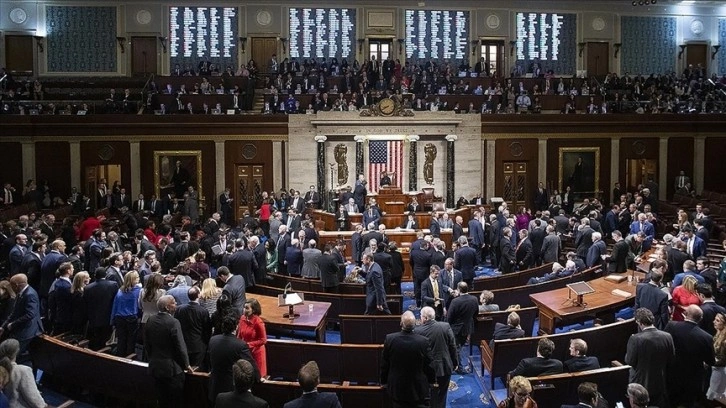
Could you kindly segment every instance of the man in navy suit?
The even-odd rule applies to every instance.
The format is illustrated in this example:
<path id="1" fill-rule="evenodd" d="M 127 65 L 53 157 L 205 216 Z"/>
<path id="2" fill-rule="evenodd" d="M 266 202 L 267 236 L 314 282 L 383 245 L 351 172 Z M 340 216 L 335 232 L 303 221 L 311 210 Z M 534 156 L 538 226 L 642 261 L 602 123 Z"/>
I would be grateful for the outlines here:
<path id="1" fill-rule="evenodd" d="M 461 368 L 461 358 L 460 356 L 462 347 L 466 342 L 473 329 L 473 321 L 478 312 L 478 301 L 476 297 L 468 293 L 469 287 L 465 282 L 458 282 L 457 289 L 459 295 L 451 301 L 451 304 L 447 312 L 447 319 L 453 331 L 456 343 L 457 357 L 456 365 L 460 366 L 457 372 L 462 373 L 470 373 L 469 368 Z"/>
<path id="2" fill-rule="evenodd" d="M 234 387 L 234 391 L 227 392 L 216 395 L 216 402 L 214 406 L 218 408 L 235 408 L 239 407 L 258 408 L 268 408 L 269 404 L 265 401 L 253 395 L 250 390 L 255 383 L 255 368 L 248 360 L 240 359 L 233 364 L 232 368 Z"/>
<path id="3" fill-rule="evenodd" d="M 633 222 L 630 228 L 630 234 L 636 234 L 642 231 L 645 235 L 645 239 L 642 244 L 642 248 L 643 252 L 647 252 L 651 248 L 652 244 L 655 234 L 655 229 L 652 223 L 649 222 L 645 213 L 639 213 L 638 216 L 638 220 Z"/>
<path id="4" fill-rule="evenodd" d="M 602 256 L 607 254 L 607 248 L 606 244 L 602 239 L 601 233 L 597 232 L 593 232 L 592 235 L 593 244 L 588 250 L 586 260 L 586 264 L 588 268 L 603 264 L 603 260 Z"/>
<path id="5" fill-rule="evenodd" d="M 570 372 L 576 372 L 599 369 L 600 365 L 597 357 L 587 356 L 587 343 L 581 339 L 572 339 L 570 342 L 569 351 L 572 358 L 565 361 L 564 364 L 565 371 Z"/>
<path id="6" fill-rule="evenodd" d="M 40 304 L 37 292 L 31 287 L 28 284 L 27 276 L 23 274 L 16 274 L 10 278 L 10 285 L 17 295 L 14 308 L 8 319 L 1 325 L 0 334 L 7 333 L 8 337 L 16 339 L 20 344 L 19 355 L 24 354 L 32 340 L 43 333 L 43 329 L 40 317 Z"/>
<path id="7" fill-rule="evenodd" d="M 421 311 L 421 316 L 422 324 L 414 329 L 414 333 L 419 334 L 428 338 L 432 351 L 434 361 L 433 368 L 435 370 L 438 387 L 432 390 L 431 401 L 433 407 L 445 407 L 447 394 L 452 373 L 457 366 L 456 358 L 457 358 L 455 341 L 452 329 L 447 323 L 435 321 L 435 311 L 430 307 L 424 307 Z"/>
<path id="8" fill-rule="evenodd" d="M 110 337 L 112 333 L 112 327 L 110 323 L 112 307 L 115 296 L 119 288 L 115 281 L 105 279 L 106 275 L 106 268 L 100 267 L 95 270 L 95 281 L 84 288 L 83 299 L 86 307 L 86 311 L 88 319 L 88 330 L 89 348 L 92 350 L 98 350 L 104 347 L 106 342 Z"/>
<path id="9" fill-rule="evenodd" d="M 431 216 L 430 224 L 429 225 L 430 235 L 431 235 L 435 238 L 439 238 L 440 236 L 441 230 L 439 222 L 437 213 L 434 211 L 432 211 Z"/>
<path id="10" fill-rule="evenodd" d="M 444 314 L 444 286 L 440 279 L 440 268 L 436 265 L 431 265 L 429 271 L 429 278 L 424 280 L 421 285 L 421 305 L 430 307 L 434 309 L 436 320 L 441 321 Z"/>
<path id="11" fill-rule="evenodd" d="M 430 245 L 429 241 L 422 240 L 419 248 L 412 249 L 409 256 L 409 260 L 412 270 L 414 282 L 414 297 L 416 302 L 416 306 L 420 308 L 421 306 L 421 286 L 423 282 L 429 276 L 431 263 L 431 255 L 428 250 Z"/>
<path id="12" fill-rule="evenodd" d="M 377 229 L 380 221 L 381 215 L 379 210 L 377 206 L 370 206 L 363 214 L 363 219 L 362 217 L 363 224 L 365 228 L 371 229 L 371 224 L 373 227 L 373 229 Z"/>
<path id="13" fill-rule="evenodd" d="M 386 296 L 382 269 L 378 264 L 374 262 L 374 258 L 372 253 L 366 253 L 363 257 L 362 262 L 366 280 L 366 307 L 365 314 L 385 314 L 387 315 L 391 314 L 386 301 Z"/>
<path id="14" fill-rule="evenodd" d="M 469 236 L 471 243 L 472 248 L 476 251 L 476 259 L 477 263 L 483 263 L 485 259 L 482 259 L 482 250 L 485 244 L 484 231 L 480 220 L 481 214 L 479 211 L 474 211 L 474 218 L 470 220 L 468 224 Z"/>
<path id="15" fill-rule="evenodd" d="M 445 307 L 448 308 L 453 298 L 459 294 L 456 291 L 459 283 L 462 282 L 462 273 L 458 270 L 454 268 L 454 258 L 447 258 L 444 262 L 444 269 L 442 269 L 440 273 L 441 279 L 444 289 L 444 293 Z"/>
<path id="16" fill-rule="evenodd" d="M 564 404 L 559 408 L 585 408 L 598 407 L 598 401 L 600 397 L 596 384 L 589 382 L 583 382 L 578 386 L 577 390 L 579 403 L 576 405 L 568 405 Z"/>
<path id="17" fill-rule="evenodd" d="M 686 242 L 686 252 L 693 260 L 701 256 L 706 256 L 706 244 L 701 238 L 694 234 L 693 230 L 690 226 L 686 226 L 683 228 L 684 236 L 682 239 Z"/>
<path id="18" fill-rule="evenodd" d="M 652 312 L 654 316 L 654 325 L 658 330 L 663 330 L 667 324 L 670 318 L 669 305 L 669 295 L 660 288 L 666 263 L 661 260 L 655 260 L 651 266 L 650 281 L 638 284 L 636 290 L 635 309 L 642 307 L 646 308 Z"/>
<path id="19" fill-rule="evenodd" d="M 21 272 L 21 266 L 23 259 L 25 255 L 28 251 L 27 242 L 27 236 L 24 234 L 18 234 L 15 238 L 15 246 L 13 246 L 9 253 L 10 276 L 14 275 Z"/>
<path id="20" fill-rule="evenodd" d="M 514 370 L 509 373 L 511 377 L 519 375 L 526 377 L 535 377 L 541 375 L 559 374 L 563 372 L 563 364 L 559 360 L 550 358 L 555 346 L 553 342 L 547 338 L 543 338 L 538 341 L 537 353 L 537 357 L 526 358 L 522 359 Z"/>
<path id="21" fill-rule="evenodd" d="M 381 384 L 387 387 L 388 393 L 396 406 L 425 406 L 424 401 L 430 397 L 430 384 L 435 384 L 436 374 L 432 367 L 433 358 L 429 340 L 425 337 L 413 332 L 415 325 L 416 319 L 412 312 L 406 310 L 401 317 L 401 332 L 388 334 L 385 339 L 381 367 Z"/>
<path id="22" fill-rule="evenodd" d="M 461 272 L 463 281 L 467 283 L 470 287 L 473 285 L 473 281 L 475 277 L 475 272 L 474 270 L 477 264 L 477 257 L 476 250 L 468 246 L 468 242 L 466 237 L 462 236 L 458 240 L 460 248 L 455 252 L 454 257 L 455 263 L 454 267 Z"/>
<path id="23" fill-rule="evenodd" d="M 284 404 L 283 408 L 304 408 L 308 407 L 325 408 L 340 408 L 341 405 L 336 394 L 331 392 L 325 392 L 321 393 L 317 391 L 317 387 L 320 382 L 320 371 L 316 361 L 309 361 L 298 371 L 298 381 L 303 391 L 303 395 L 300 397 Z"/>

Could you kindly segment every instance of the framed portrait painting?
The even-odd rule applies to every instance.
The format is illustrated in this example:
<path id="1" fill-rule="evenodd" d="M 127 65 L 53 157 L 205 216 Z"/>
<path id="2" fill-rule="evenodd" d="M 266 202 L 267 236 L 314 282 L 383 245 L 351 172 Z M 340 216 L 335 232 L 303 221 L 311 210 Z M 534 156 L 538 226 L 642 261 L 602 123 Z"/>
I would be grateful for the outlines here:
<path id="1" fill-rule="evenodd" d="M 600 148 L 596 147 L 567 147 L 559 149 L 559 190 L 564 191 L 568 185 L 572 192 L 581 196 L 583 193 L 596 195 L 600 190 Z"/>
<path id="2" fill-rule="evenodd" d="M 177 198 L 182 199 L 185 191 L 187 191 L 189 186 L 193 186 L 201 198 L 202 186 L 202 155 L 201 150 L 186 150 L 184 151 L 154 151 L 154 189 L 155 193 L 159 198 L 168 193 L 173 192 Z"/>

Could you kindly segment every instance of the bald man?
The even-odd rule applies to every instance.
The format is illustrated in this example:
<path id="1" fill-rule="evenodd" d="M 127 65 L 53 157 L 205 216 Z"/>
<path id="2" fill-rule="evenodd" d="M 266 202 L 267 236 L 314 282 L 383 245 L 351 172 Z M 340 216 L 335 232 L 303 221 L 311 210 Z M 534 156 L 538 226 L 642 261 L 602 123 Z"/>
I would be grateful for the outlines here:
<path id="1" fill-rule="evenodd" d="M 20 344 L 19 357 L 25 353 L 30 342 L 36 337 L 43 333 L 43 327 L 40 318 L 40 305 L 38 293 L 32 287 L 28 285 L 28 280 L 26 274 L 16 274 L 10 278 L 10 285 L 17 295 L 15 306 L 11 314 L 8 318 L 2 325 L 1 334 L 7 333 L 8 337 L 16 339 Z"/>
<path id="2" fill-rule="evenodd" d="M 431 364 L 433 359 L 432 352 L 427 338 L 413 332 L 415 325 L 415 315 L 408 310 L 401 315 L 401 332 L 388 334 L 385 339 L 381 371 L 381 384 L 386 385 L 389 394 L 394 402 L 394 406 L 419 406 L 424 405 L 424 401 L 430 397 L 430 385 L 436 381 L 436 376 Z"/>

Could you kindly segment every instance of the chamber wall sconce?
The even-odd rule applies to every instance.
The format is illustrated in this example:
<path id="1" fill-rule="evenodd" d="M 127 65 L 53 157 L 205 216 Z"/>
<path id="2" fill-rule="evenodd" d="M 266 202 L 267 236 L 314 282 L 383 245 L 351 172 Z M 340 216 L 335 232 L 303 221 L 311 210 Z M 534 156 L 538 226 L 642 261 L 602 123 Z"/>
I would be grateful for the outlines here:
<path id="1" fill-rule="evenodd" d="M 44 52 L 44 47 L 43 43 L 44 37 L 40 36 L 34 36 L 35 42 L 36 40 L 36 45 L 37 47 L 39 52 Z"/>
<path id="2" fill-rule="evenodd" d="M 514 52 L 514 51 L 516 47 L 517 42 L 514 40 L 513 40 L 509 42 L 510 48 L 510 57 L 513 56 Z"/>
<path id="3" fill-rule="evenodd" d="M 121 50 L 121 53 L 125 53 L 125 47 L 126 37 L 116 37 L 116 39 Z"/>
<path id="4" fill-rule="evenodd" d="M 399 55 L 401 55 L 404 47 L 404 42 L 406 41 L 402 38 L 398 38 L 397 41 L 399 45 L 398 52 Z"/>
<path id="5" fill-rule="evenodd" d="M 681 60 L 687 46 L 686 44 L 681 44 L 680 46 L 679 44 L 680 52 L 678 54 L 678 59 Z"/>
<path id="6" fill-rule="evenodd" d="M 618 58 L 618 55 L 620 50 L 622 46 L 622 43 L 617 43 L 613 44 L 613 46 L 615 51 L 614 54 L 614 58 Z"/>
<path id="7" fill-rule="evenodd" d="M 241 52 L 243 53 L 247 52 L 245 50 L 247 39 L 247 37 L 239 37 L 239 40 L 241 48 Z"/>
<path id="8" fill-rule="evenodd" d="M 479 40 L 471 40 L 471 49 L 472 47 L 471 54 L 472 56 L 476 55 L 476 49 L 480 42 Z"/>
<path id="9" fill-rule="evenodd" d="M 158 39 L 162 47 L 163 53 L 167 53 L 167 37 L 161 36 L 159 36 Z"/>
<path id="10" fill-rule="evenodd" d="M 365 44 L 365 39 L 359 39 L 357 40 L 358 44 L 358 49 L 359 53 L 362 53 L 364 42 Z"/>
<path id="11" fill-rule="evenodd" d="M 582 58 L 583 56 L 583 54 L 586 44 L 585 42 L 580 42 L 579 44 L 578 42 L 579 57 Z"/>
<path id="12" fill-rule="evenodd" d="M 721 45 L 713 45 L 712 48 L 713 51 L 711 57 L 712 60 L 716 58 L 715 57 L 718 53 L 721 47 Z"/>

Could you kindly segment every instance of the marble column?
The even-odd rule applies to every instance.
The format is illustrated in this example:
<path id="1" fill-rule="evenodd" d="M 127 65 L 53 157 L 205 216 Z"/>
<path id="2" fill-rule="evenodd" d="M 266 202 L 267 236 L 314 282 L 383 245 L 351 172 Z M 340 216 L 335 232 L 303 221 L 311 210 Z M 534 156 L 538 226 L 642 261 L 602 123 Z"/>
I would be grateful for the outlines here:
<path id="1" fill-rule="evenodd" d="M 447 142 L 446 173 L 446 208 L 456 208 L 455 187 L 455 142 L 459 137 L 456 135 L 447 135 L 445 138 Z"/>
<path id="2" fill-rule="evenodd" d="M 81 177 L 82 171 L 81 166 L 81 162 L 80 141 L 69 141 L 70 149 L 70 154 L 71 172 L 70 177 L 71 183 L 71 187 L 75 187 L 79 192 L 83 191 L 81 183 Z"/>
<path id="3" fill-rule="evenodd" d="M 658 172 L 658 179 L 657 181 L 659 186 L 658 191 L 658 199 L 665 201 L 667 194 L 667 185 L 668 181 L 667 168 L 666 163 L 668 159 L 669 137 L 665 136 L 661 136 L 659 140 L 659 149 Z"/>
<path id="4" fill-rule="evenodd" d="M 317 152 L 316 156 L 317 160 L 317 166 L 316 170 L 317 176 L 317 190 L 321 199 L 321 208 L 326 209 L 328 208 L 328 196 L 325 184 L 326 169 L 325 150 L 327 138 L 325 135 L 319 135 L 314 138 L 317 143 Z"/>
<path id="5" fill-rule="evenodd" d="M 225 147 L 225 141 L 215 141 L 215 189 L 213 197 L 217 197 L 225 191 L 226 183 L 225 172 L 226 174 Z M 210 201 L 213 205 L 216 204 L 215 200 Z"/>
<path id="6" fill-rule="evenodd" d="M 355 172 L 354 180 L 358 180 L 358 175 L 365 174 L 364 163 L 364 143 L 366 139 L 365 136 L 358 135 L 354 137 L 356 143 L 355 162 L 355 168 L 356 174 Z"/>
<path id="7" fill-rule="evenodd" d="M 130 159 L 131 181 L 131 195 L 134 199 L 141 193 L 140 150 L 140 142 L 135 141 L 129 143 L 130 149 Z M 146 199 L 150 199 L 152 192 L 148 192 L 144 195 Z"/>
<path id="8" fill-rule="evenodd" d="M 547 186 L 547 139 L 545 138 L 540 138 L 538 141 L 538 181 L 543 183 L 544 186 Z"/>
<path id="9" fill-rule="evenodd" d="M 705 157 L 705 136 L 696 136 L 694 139 L 694 174 L 692 179 L 694 184 L 693 188 L 694 188 L 697 194 L 701 194 L 704 187 L 705 165 L 704 167 Z"/>
<path id="10" fill-rule="evenodd" d="M 35 146 L 34 142 L 22 142 L 21 145 L 22 171 L 22 180 L 36 179 L 36 169 L 35 150 Z M 23 186 L 19 186 L 21 191 Z"/>
<path id="11" fill-rule="evenodd" d="M 408 172 L 409 180 L 408 191 L 418 191 L 417 180 L 417 141 L 421 138 L 417 135 L 408 135 L 409 147 L 409 161 Z"/>
<path id="12" fill-rule="evenodd" d="M 612 194 L 612 190 L 614 183 L 620 181 L 620 137 L 613 137 L 611 140 L 611 149 L 610 172 L 610 180 L 611 184 L 606 186 L 599 186 L 606 196 L 610 198 L 610 202 L 613 202 L 614 198 L 609 196 Z"/>
<path id="13" fill-rule="evenodd" d="M 488 201 L 492 197 L 494 197 L 496 192 L 495 187 L 496 189 L 496 157 L 495 159 L 496 140 L 490 139 L 486 141 L 486 159 L 485 163 L 486 169 L 486 186 L 484 199 L 485 197 Z"/>
<path id="14" fill-rule="evenodd" d="M 272 151 L 273 171 L 273 191 L 279 191 L 283 187 L 284 187 L 282 170 L 283 154 L 283 142 L 273 141 L 272 143 L 273 147 Z"/>

